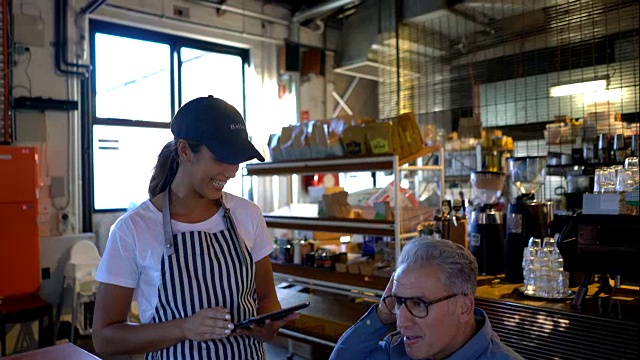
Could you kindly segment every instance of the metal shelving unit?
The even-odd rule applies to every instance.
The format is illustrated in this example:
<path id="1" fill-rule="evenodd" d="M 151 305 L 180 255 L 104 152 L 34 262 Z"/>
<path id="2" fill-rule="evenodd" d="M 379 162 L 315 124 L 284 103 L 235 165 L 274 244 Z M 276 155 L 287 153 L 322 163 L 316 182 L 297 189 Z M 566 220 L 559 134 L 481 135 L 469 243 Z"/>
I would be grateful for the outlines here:
<path id="1" fill-rule="evenodd" d="M 284 176 L 329 173 L 392 171 L 394 175 L 394 199 L 400 198 L 400 173 L 408 171 L 421 172 L 438 171 L 440 186 L 444 187 L 444 150 L 438 146 L 430 146 L 409 157 L 401 158 L 395 155 L 366 156 L 264 163 L 247 164 L 244 171 L 244 176 Z M 268 227 L 286 229 L 387 236 L 401 240 L 418 234 L 402 232 L 402 209 L 396 200 L 393 208 L 394 220 L 348 219 L 272 215 L 268 214 L 264 215 Z M 374 285 L 380 282 L 363 275 L 341 274 L 298 265 L 274 264 L 274 275 L 284 279 L 289 282 L 309 287 L 342 294 L 349 293 L 357 293 L 361 296 L 372 298 L 381 297 L 385 286 Z M 438 165 L 424 165 L 424 158 L 438 154 Z M 397 261 L 401 251 L 401 241 L 395 241 L 395 256 Z M 440 203 L 443 200 L 441 191 Z M 384 285 L 389 280 L 384 279 Z"/>

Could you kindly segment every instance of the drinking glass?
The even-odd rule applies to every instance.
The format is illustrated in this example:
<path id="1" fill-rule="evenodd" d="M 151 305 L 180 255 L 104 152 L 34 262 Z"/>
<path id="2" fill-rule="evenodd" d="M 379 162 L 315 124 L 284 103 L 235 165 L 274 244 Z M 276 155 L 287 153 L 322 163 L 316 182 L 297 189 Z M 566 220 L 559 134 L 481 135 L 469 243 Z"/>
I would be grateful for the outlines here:
<path id="1" fill-rule="evenodd" d="M 602 172 L 600 173 L 599 186 L 600 193 L 615 193 L 615 187 L 617 176 L 617 167 L 613 166 L 612 167 L 602 168 Z M 596 176 L 598 176 L 598 172 L 596 172 Z"/>
<path id="2" fill-rule="evenodd" d="M 618 171 L 617 175 L 616 184 L 616 192 L 624 192 L 632 190 L 635 185 L 634 176 L 631 170 L 624 170 Z"/>
<path id="3" fill-rule="evenodd" d="M 607 169 L 603 168 L 597 168 L 595 172 L 594 179 L 594 187 L 593 192 L 597 194 L 597 193 L 601 193 L 605 192 L 603 190 L 607 185 L 609 174 Z"/>
<path id="4" fill-rule="evenodd" d="M 639 161 L 638 157 L 629 157 L 625 159 L 624 167 L 625 169 L 636 168 L 636 170 L 639 166 Z"/>
<path id="5" fill-rule="evenodd" d="M 533 249 L 537 252 L 542 246 L 542 242 L 541 239 L 537 239 L 537 238 L 532 237 L 529 239 L 528 246 L 529 248 Z"/>
<path id="6" fill-rule="evenodd" d="M 542 248 L 547 251 L 550 252 L 557 248 L 555 239 L 551 237 L 545 237 L 543 241 L 543 243 Z"/>

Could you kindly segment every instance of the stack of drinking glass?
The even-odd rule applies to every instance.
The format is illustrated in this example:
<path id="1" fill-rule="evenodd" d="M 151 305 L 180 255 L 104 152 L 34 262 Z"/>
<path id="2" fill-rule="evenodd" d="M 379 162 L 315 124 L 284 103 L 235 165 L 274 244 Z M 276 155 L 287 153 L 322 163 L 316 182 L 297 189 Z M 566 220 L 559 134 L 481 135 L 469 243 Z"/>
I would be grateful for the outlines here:
<path id="1" fill-rule="evenodd" d="M 545 298 L 563 298 L 569 296 L 568 276 L 563 267 L 563 260 L 556 243 L 555 239 L 548 237 L 544 238 L 544 241 L 532 237 L 529 241 L 528 245 L 524 250 L 523 258 L 524 294 L 526 295 Z"/>
<path id="2" fill-rule="evenodd" d="M 629 157 L 625 159 L 624 167 L 621 165 L 614 165 L 609 167 L 599 168 L 596 169 L 594 184 L 594 193 L 616 193 L 627 192 L 637 190 L 640 184 L 639 175 L 639 162 L 637 157 Z"/>

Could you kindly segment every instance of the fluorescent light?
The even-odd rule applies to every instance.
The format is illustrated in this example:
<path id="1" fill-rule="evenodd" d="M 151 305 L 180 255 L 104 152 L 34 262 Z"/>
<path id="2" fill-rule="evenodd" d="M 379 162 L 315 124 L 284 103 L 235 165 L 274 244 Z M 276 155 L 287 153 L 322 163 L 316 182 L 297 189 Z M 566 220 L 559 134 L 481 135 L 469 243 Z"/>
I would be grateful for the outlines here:
<path id="1" fill-rule="evenodd" d="M 595 80 L 591 81 L 562 85 L 554 86 L 550 88 L 550 96 L 555 97 L 565 96 L 605 90 L 607 86 L 607 80 Z"/>
<path id="2" fill-rule="evenodd" d="M 622 98 L 622 88 L 612 89 L 593 92 L 584 92 L 584 104 L 603 103 L 619 103 Z"/>

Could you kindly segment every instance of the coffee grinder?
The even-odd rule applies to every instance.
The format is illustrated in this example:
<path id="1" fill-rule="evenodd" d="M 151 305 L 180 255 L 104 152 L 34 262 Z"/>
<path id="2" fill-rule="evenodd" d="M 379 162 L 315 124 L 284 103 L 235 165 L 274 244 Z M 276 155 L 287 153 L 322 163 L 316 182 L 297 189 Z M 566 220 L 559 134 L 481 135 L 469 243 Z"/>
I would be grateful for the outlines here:
<path id="1" fill-rule="evenodd" d="M 511 182 L 519 193 L 514 203 L 509 204 L 506 223 L 505 258 L 505 280 L 512 283 L 523 283 L 523 272 L 522 265 L 524 249 L 531 237 L 542 239 L 548 235 L 548 229 L 553 217 L 553 205 L 549 202 L 540 202 L 535 199 L 535 192 L 544 182 L 547 159 L 546 155 L 538 157 L 515 157 L 507 159 Z"/>
<path id="2" fill-rule="evenodd" d="M 500 172 L 484 171 L 473 171 L 470 176 L 470 180 L 476 205 L 471 213 L 469 227 L 469 250 L 475 257 L 477 261 L 480 275 L 495 275 L 503 273 L 504 269 L 504 226 L 502 213 L 496 206 L 504 185 L 505 174 Z"/>

